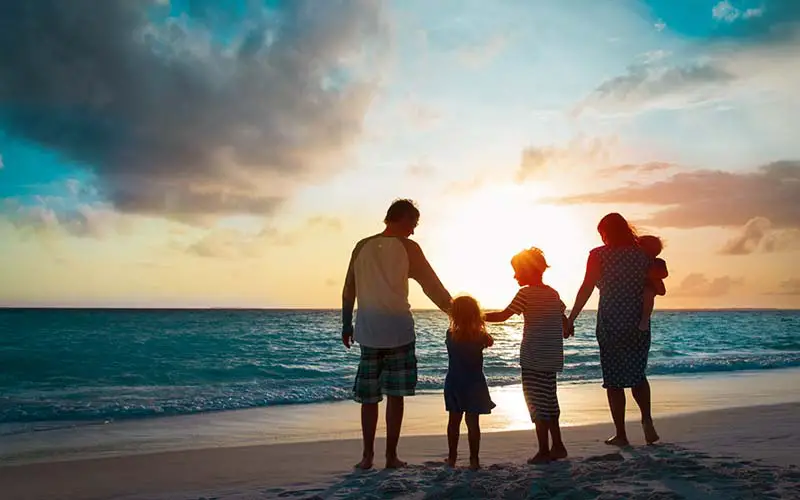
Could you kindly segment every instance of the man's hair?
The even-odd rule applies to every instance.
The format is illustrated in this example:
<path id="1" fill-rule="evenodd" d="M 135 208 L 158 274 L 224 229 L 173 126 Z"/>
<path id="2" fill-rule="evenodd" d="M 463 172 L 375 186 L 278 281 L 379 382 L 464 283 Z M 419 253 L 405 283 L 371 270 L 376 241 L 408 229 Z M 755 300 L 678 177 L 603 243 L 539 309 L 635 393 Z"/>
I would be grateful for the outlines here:
<path id="1" fill-rule="evenodd" d="M 392 203 L 387 211 L 384 221 L 386 223 L 393 222 L 397 222 L 406 218 L 419 219 L 420 213 L 414 202 L 409 199 L 397 199 Z"/>

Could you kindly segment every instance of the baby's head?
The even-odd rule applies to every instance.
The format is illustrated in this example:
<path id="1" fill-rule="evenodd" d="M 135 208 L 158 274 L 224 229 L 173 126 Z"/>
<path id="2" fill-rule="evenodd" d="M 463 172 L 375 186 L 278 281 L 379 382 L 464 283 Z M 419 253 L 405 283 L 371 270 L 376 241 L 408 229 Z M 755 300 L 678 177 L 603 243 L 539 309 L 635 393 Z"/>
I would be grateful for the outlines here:
<path id="1" fill-rule="evenodd" d="M 542 282 L 542 277 L 545 270 L 549 267 L 543 253 L 539 248 L 532 247 L 516 254 L 511 260 L 511 264 L 515 274 L 514 276 L 520 286 L 532 285 Z"/>
<path id="2" fill-rule="evenodd" d="M 663 242 L 659 237 L 651 235 L 644 235 L 638 237 L 638 241 L 640 248 L 642 248 L 647 255 L 654 258 L 660 254 L 663 249 Z"/>
<path id="3" fill-rule="evenodd" d="M 452 303 L 450 314 L 450 328 L 452 337 L 457 340 L 476 340 L 486 335 L 486 328 L 481 309 L 476 299 L 467 295 L 455 297 Z"/>

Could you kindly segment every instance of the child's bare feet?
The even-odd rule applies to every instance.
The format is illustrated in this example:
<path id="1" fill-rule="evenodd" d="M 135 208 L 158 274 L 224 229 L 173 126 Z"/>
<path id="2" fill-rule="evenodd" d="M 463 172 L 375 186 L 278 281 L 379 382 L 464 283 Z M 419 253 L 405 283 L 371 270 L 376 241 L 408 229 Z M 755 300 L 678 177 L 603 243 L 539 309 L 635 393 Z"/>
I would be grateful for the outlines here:
<path id="1" fill-rule="evenodd" d="M 444 460 L 444 461 L 449 467 L 453 467 L 453 469 L 456 465 L 457 459 L 456 457 L 449 457 Z"/>
<path id="2" fill-rule="evenodd" d="M 360 462 L 354 466 L 356 469 L 367 470 L 371 469 L 373 467 L 373 463 L 374 455 L 365 453 L 362 458 Z"/>
<path id="3" fill-rule="evenodd" d="M 400 460 L 397 456 L 393 457 L 387 457 L 385 467 L 387 469 L 396 469 L 405 467 L 408 464 L 405 462 Z"/>
<path id="4" fill-rule="evenodd" d="M 478 458 L 472 458 L 471 456 L 470 460 L 470 464 L 469 469 L 474 471 L 480 469 L 480 463 Z"/>
<path id="5" fill-rule="evenodd" d="M 615 435 L 605 440 L 605 444 L 621 447 L 625 447 L 629 446 L 629 442 L 626 436 L 617 436 Z"/>
<path id="6" fill-rule="evenodd" d="M 567 450 L 562 442 L 560 445 L 554 445 L 550 450 L 549 456 L 553 460 L 557 460 L 567 458 L 568 454 Z"/>
<path id="7" fill-rule="evenodd" d="M 642 423 L 646 444 L 653 444 L 658 441 L 659 441 L 660 437 L 657 432 L 653 424 L 652 420 L 643 420 Z"/>
<path id="8" fill-rule="evenodd" d="M 549 453 L 545 452 L 539 451 L 536 455 L 528 459 L 527 462 L 529 464 L 540 464 L 549 463 L 552 459 Z"/>

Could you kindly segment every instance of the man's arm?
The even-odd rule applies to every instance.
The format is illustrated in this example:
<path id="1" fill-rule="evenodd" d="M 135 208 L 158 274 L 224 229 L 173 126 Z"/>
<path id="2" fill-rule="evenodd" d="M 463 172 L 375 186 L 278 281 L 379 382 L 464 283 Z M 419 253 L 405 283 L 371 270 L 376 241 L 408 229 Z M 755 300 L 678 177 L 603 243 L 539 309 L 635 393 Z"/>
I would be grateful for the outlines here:
<path id="1" fill-rule="evenodd" d="M 435 305 L 444 312 L 449 313 L 451 306 L 452 298 L 450 294 L 442 284 L 417 243 L 407 239 L 403 239 L 409 260 L 409 277 L 418 282 L 422 288 L 424 293 L 428 296 Z"/>
<path id="2" fill-rule="evenodd" d="M 357 247 L 351 255 L 349 264 L 342 293 L 342 341 L 347 348 L 350 348 L 353 340 L 353 315 L 356 298 L 356 286 L 354 268 L 354 262 L 357 252 Z"/>

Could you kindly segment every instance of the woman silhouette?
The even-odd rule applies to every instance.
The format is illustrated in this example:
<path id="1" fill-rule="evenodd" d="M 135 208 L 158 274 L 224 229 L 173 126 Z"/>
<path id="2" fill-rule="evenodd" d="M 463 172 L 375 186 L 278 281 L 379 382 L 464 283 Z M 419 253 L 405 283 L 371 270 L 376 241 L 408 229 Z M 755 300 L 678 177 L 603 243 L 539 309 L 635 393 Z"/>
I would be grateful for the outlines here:
<path id="1" fill-rule="evenodd" d="M 640 409 L 645 439 L 648 445 L 658 441 L 659 437 L 652 422 L 650 387 L 645 374 L 651 338 L 650 331 L 640 331 L 638 327 L 641 317 L 644 289 L 649 269 L 654 261 L 639 246 L 634 228 L 618 213 L 610 213 L 601 219 L 598 229 L 604 245 L 591 250 L 588 258 L 585 277 L 577 295 L 569 317 L 571 327 L 596 286 L 600 292 L 597 316 L 596 335 L 599 346 L 603 381 L 616 431 L 615 435 L 606 440 L 607 444 L 625 446 L 629 444 L 625 427 L 626 388 L 631 388 L 633 396 Z"/>

